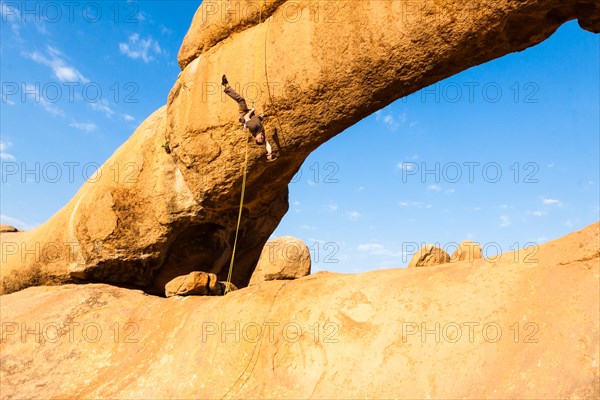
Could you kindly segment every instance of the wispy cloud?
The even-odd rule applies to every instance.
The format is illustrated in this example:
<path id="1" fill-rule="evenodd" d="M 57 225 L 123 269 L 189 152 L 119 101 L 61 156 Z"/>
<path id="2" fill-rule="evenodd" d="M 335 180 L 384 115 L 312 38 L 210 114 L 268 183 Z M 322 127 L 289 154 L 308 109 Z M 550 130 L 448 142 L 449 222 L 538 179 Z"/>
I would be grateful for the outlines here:
<path id="1" fill-rule="evenodd" d="M 428 192 L 429 191 L 440 191 L 442 190 L 441 186 L 440 186 L 436 184 L 432 184 L 427 187 Z"/>
<path id="2" fill-rule="evenodd" d="M 154 55 L 161 55 L 163 52 L 158 42 L 150 36 L 145 39 L 140 38 L 140 33 L 133 33 L 128 39 L 128 43 L 119 43 L 120 52 L 130 58 L 135 60 L 140 59 L 147 63 L 155 59 Z"/>
<path id="3" fill-rule="evenodd" d="M 500 227 L 507 227 L 511 225 L 511 222 L 509 216 L 503 215 L 501 216 L 500 217 Z"/>
<path id="4" fill-rule="evenodd" d="M 10 161 L 12 161 L 16 159 L 16 157 L 6 151 L 11 147 L 12 147 L 12 142 L 0 141 L 0 159 Z"/>
<path id="5" fill-rule="evenodd" d="M 417 164 L 413 162 L 398 162 L 396 166 L 397 169 L 402 170 L 409 172 L 411 172 L 415 170 L 417 166 Z"/>
<path id="6" fill-rule="evenodd" d="M 40 64 L 45 65 L 51 68 L 54 75 L 57 79 L 63 82 L 80 82 L 87 83 L 90 81 L 84 76 L 74 67 L 70 65 L 66 62 L 62 53 L 57 48 L 50 46 L 46 46 L 45 54 L 38 52 L 28 53 L 24 53 L 25 56 Z"/>
<path id="7" fill-rule="evenodd" d="M 69 126 L 80 130 L 84 132 L 92 132 L 98 128 L 96 124 L 89 122 L 86 123 L 73 121 Z"/>
<path id="8" fill-rule="evenodd" d="M 353 210 L 346 213 L 347 218 L 352 221 L 355 221 L 359 219 L 362 215 L 357 211 Z"/>
<path id="9" fill-rule="evenodd" d="M 390 112 L 385 112 L 380 110 L 375 113 L 376 120 L 382 123 L 392 131 L 396 131 L 402 127 L 402 125 L 406 124 L 408 119 L 406 113 L 394 114 Z M 410 124 L 410 126 L 414 126 L 414 124 Z"/>
<path id="10" fill-rule="evenodd" d="M 99 112 L 103 112 L 106 116 L 106 117 L 111 118 L 115 113 L 115 112 L 109 105 L 105 100 L 101 100 L 97 102 L 93 102 L 89 103 L 90 108 L 94 110 Z"/>
<path id="11" fill-rule="evenodd" d="M 10 24 L 11 30 L 17 39 L 20 39 L 20 33 L 21 25 L 20 27 L 21 15 L 17 3 L 12 3 L 0 2 L 0 15 L 2 24 L 6 23 Z"/>
<path id="12" fill-rule="evenodd" d="M 64 116 L 65 114 L 63 110 L 55 106 L 53 102 L 48 101 L 41 93 L 39 84 L 34 84 L 26 83 L 24 87 L 26 93 L 33 96 L 35 102 L 39 104 L 50 114 L 54 116 Z"/>
<path id="13" fill-rule="evenodd" d="M 339 208 L 337 203 L 331 202 L 329 203 L 328 203 L 326 207 L 328 212 L 332 212 L 332 213 L 337 211 L 338 209 Z"/>
<path id="14" fill-rule="evenodd" d="M 161 24 L 160 26 L 160 30 L 162 35 L 170 35 L 174 32 L 171 29 L 166 26 Z"/>
<path id="15" fill-rule="evenodd" d="M 431 204 L 416 201 L 410 202 L 406 201 L 402 201 L 397 204 L 403 207 L 407 207 L 424 208 L 429 209 L 433 207 Z"/>
<path id="16" fill-rule="evenodd" d="M 383 244 L 374 242 L 372 243 L 366 243 L 357 245 L 357 250 L 368 254 L 372 256 L 400 257 L 404 254 L 400 251 L 394 251 L 386 248 Z"/>
<path id="17" fill-rule="evenodd" d="M 542 203 L 545 205 L 554 205 L 561 206 L 562 204 L 562 202 L 556 199 L 546 198 L 542 198 Z"/>

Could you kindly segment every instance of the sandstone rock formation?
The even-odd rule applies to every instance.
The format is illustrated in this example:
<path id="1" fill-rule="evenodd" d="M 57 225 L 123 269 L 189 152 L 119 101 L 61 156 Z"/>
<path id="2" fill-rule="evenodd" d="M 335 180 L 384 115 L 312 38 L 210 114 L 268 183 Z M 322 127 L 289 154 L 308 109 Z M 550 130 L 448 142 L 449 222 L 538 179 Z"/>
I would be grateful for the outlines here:
<path id="1" fill-rule="evenodd" d="M 279 154 L 278 162 L 265 164 L 263 149 L 250 145 L 246 199 L 232 282 L 241 287 L 247 285 L 265 242 L 288 209 L 288 184 L 308 154 L 329 139 L 365 117 L 404 96 L 468 68 L 536 44 L 547 38 L 564 22 L 578 17 L 583 28 L 600 32 L 600 6 L 593 0 L 486 0 L 477 2 L 420 0 L 412 2 L 381 0 L 318 2 L 309 0 L 260 2 L 234 0 L 202 3 L 178 55 L 182 70 L 168 98 L 168 104 L 151 115 L 104 165 L 99 174 L 85 183 L 73 199 L 42 226 L 16 237 L 0 236 L 3 258 L 0 270 L 3 290 L 47 282 L 96 281 L 133 285 L 158 294 L 171 279 L 198 270 L 214 273 L 224 281 L 232 252 L 247 137 L 240 131 L 236 118 L 237 107 L 220 92 L 219 77 L 226 72 L 234 86 L 255 103 L 257 108 L 275 116 L 266 129 Z M 168 155 L 163 146 L 172 150 Z"/>
<path id="2" fill-rule="evenodd" d="M 174 279 L 167 283 L 165 287 L 165 297 L 198 295 L 224 295 L 226 288 L 226 282 L 219 282 L 217 277 L 215 274 L 196 271 L 187 275 L 181 276 Z"/>
<path id="3" fill-rule="evenodd" d="M 0 233 L 11 233 L 20 232 L 20 230 L 13 226 L 5 224 L 0 224 Z"/>
<path id="4" fill-rule="evenodd" d="M 167 299 L 102 284 L 37 287 L 1 297 L 2 335 L 0 346 L 0 395 L 1 399 L 46 398 L 132 398 L 155 399 L 178 398 L 407 398 L 498 399 L 515 398 L 548 399 L 564 398 L 599 399 L 600 326 L 597 312 L 600 306 L 600 223 L 542 246 L 533 253 L 513 252 L 489 260 L 459 261 L 450 268 L 389 269 L 359 274 L 320 273 L 292 281 L 274 281 L 238 290 L 224 297 L 176 297 Z"/>
<path id="5" fill-rule="evenodd" d="M 430 244 L 426 244 L 417 251 L 411 258 L 408 265 L 408 268 L 423 267 L 428 267 L 435 266 L 443 264 L 450 262 L 451 258 L 446 251 L 436 246 Z"/>
<path id="6" fill-rule="evenodd" d="M 482 251 L 480 244 L 469 240 L 463 240 L 458 246 L 451 256 L 451 262 L 461 261 L 466 260 L 471 262 L 475 260 L 483 258 Z"/>
<path id="7" fill-rule="evenodd" d="M 252 275 L 250 280 L 249 285 L 256 285 L 266 281 L 275 280 L 291 280 L 300 278 L 309 275 L 311 270 L 311 261 L 310 252 L 307 246 L 302 240 L 289 236 L 285 236 L 267 242 L 261 254 L 255 270 Z"/>

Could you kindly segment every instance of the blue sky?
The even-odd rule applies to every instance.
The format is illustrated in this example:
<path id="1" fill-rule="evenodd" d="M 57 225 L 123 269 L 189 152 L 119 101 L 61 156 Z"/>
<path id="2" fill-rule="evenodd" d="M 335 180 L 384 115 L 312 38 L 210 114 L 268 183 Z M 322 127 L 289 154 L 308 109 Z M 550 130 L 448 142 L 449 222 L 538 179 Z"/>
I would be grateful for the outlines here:
<path id="1" fill-rule="evenodd" d="M 452 252 L 455 243 L 467 238 L 481 242 L 488 256 L 557 238 L 599 220 L 600 90 L 600 38 L 570 22 L 544 43 L 520 53 L 513 54 L 466 71 L 398 101 L 353 126 L 312 153 L 290 186 L 290 210 L 273 236 L 294 235 L 304 240 L 311 250 L 315 270 L 358 272 L 374 269 L 406 266 L 411 253 L 423 243 L 438 243 Z M 0 46 L 2 93 L 0 120 L 2 176 L 0 199 L 2 222 L 29 229 L 44 222 L 69 200 L 97 165 L 101 165 L 147 116 L 164 104 L 179 71 L 176 54 L 200 1 L 80 2 L 70 10 L 61 2 L 3 2 Z"/>

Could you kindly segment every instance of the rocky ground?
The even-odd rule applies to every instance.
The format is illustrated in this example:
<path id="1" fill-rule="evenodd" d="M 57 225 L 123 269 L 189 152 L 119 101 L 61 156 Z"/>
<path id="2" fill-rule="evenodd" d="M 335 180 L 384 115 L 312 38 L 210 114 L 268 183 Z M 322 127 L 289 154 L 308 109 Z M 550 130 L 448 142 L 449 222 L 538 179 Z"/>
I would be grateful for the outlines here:
<path id="1" fill-rule="evenodd" d="M 599 311 L 600 224 L 596 224 L 541 246 L 534 252 L 505 253 L 498 260 L 463 260 L 432 267 L 382 270 L 359 274 L 318 273 L 296 280 L 266 281 L 222 296 L 160 298 L 138 291 L 100 284 L 35 287 L 0 297 L 2 332 L 0 353 L 1 399 L 41 398 L 381 398 L 572 398 L 595 399 L 599 398 Z"/>

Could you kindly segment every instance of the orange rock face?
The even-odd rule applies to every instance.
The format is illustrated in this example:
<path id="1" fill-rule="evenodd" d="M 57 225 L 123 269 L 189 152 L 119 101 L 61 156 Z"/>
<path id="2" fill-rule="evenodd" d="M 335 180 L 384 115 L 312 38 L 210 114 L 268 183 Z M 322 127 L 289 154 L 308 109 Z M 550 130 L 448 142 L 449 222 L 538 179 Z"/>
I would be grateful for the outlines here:
<path id="1" fill-rule="evenodd" d="M 600 331 L 598 313 L 600 305 L 600 223 L 539 247 L 533 257 L 521 252 L 504 254 L 494 260 L 461 261 L 442 267 L 380 270 L 361 274 L 320 273 L 292 281 L 269 281 L 221 296 L 159 298 L 138 291 L 101 284 L 35 287 L 1 297 L 2 333 L 0 345 L 0 391 L 2 399 L 25 398 L 240 398 L 468 398 L 598 399 L 599 393 Z"/>
<path id="2" fill-rule="evenodd" d="M 166 282 L 196 270 L 215 274 L 224 281 L 233 249 L 248 134 L 243 133 L 237 120 L 237 106 L 221 92 L 220 77 L 226 72 L 232 85 L 256 105 L 257 110 L 274 116 L 266 125 L 267 136 L 279 157 L 276 163 L 265 163 L 265 148 L 250 144 L 246 196 L 232 282 L 239 287 L 247 286 L 265 243 L 288 209 L 288 184 L 307 156 L 321 144 L 367 116 L 406 95 L 473 66 L 540 43 L 566 21 L 577 18 L 585 29 L 599 31 L 597 1 L 575 0 L 480 1 L 475 3 L 454 0 L 405 2 L 393 0 L 333 1 L 203 1 L 178 54 L 182 70 L 168 97 L 167 105 L 153 113 L 102 167 L 102 172 L 85 183 L 74 198 L 41 227 L 15 236 L 0 234 L 3 256 L 0 272 L 1 291 L 8 292 L 32 285 L 90 281 L 132 285 L 154 293 L 162 293 Z"/>

